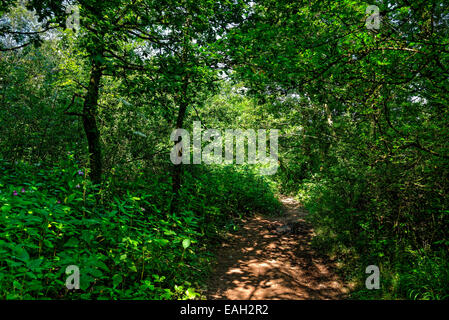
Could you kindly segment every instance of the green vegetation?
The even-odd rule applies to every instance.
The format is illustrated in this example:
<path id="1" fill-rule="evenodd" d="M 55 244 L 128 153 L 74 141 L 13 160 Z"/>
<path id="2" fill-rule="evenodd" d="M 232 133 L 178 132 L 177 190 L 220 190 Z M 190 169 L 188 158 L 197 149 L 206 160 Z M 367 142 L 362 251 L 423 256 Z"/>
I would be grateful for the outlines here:
<path id="1" fill-rule="evenodd" d="M 254 1 L 126 0 L 32 0 L 24 2 L 11 0 L 0 2 L 0 299 L 200 299 L 223 231 L 232 230 L 241 218 L 256 213 L 279 214 L 278 193 L 296 196 L 310 211 L 309 219 L 317 232 L 312 244 L 337 262 L 346 281 L 355 283 L 351 299 L 449 299 L 449 50 L 449 9 L 445 1 L 322 1 L 258 0 Z M 259 176 L 258 165 L 174 165 L 170 160 L 171 147 L 182 140 L 170 141 L 170 134 L 176 129 L 192 130 L 193 121 L 200 121 L 207 129 L 279 129 L 279 169 L 274 176 Z M 65 287 L 66 269 L 70 264 L 81 267 L 81 290 L 70 291 Z M 365 290 L 366 266 L 377 265 L 381 271 L 381 290 Z M 366 27 L 368 5 L 377 5 L 381 14 L 379 29 Z M 79 12 L 80 24 L 73 28 L 72 12 Z"/>
<path id="2" fill-rule="evenodd" d="M 83 299 L 169 299 L 198 298 L 204 284 L 200 282 L 207 274 L 213 256 L 210 252 L 222 231 L 231 227 L 232 218 L 237 218 L 256 210 L 260 212 L 275 212 L 277 208 L 270 186 L 247 169 L 236 171 L 232 168 L 205 168 L 186 174 L 179 209 L 176 214 L 169 214 L 171 187 L 166 176 L 147 178 L 150 174 L 144 171 L 126 182 L 117 182 L 130 178 L 118 175 L 110 176 L 103 189 L 95 188 L 85 176 L 72 153 L 65 162 L 49 167 L 39 166 L 21 162 L 15 165 L 2 160 L 0 166 L 3 174 L 0 180 L 1 219 L 0 248 L 1 261 L 0 286 L 0 296 L 4 299 L 60 298 Z M 70 265 L 80 265 L 81 291 L 68 291 L 65 287 L 65 268 Z"/>

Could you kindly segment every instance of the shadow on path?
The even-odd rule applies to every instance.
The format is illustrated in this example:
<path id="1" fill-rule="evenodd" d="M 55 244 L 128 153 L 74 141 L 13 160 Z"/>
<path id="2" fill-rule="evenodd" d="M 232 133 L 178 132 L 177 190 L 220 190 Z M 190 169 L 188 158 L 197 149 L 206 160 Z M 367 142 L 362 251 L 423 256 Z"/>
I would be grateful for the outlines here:
<path id="1" fill-rule="evenodd" d="M 307 212 L 296 200 L 286 197 L 281 197 L 284 208 L 284 215 L 276 218 L 268 218 L 257 215 L 244 221 L 243 226 L 237 233 L 231 234 L 220 250 L 216 267 L 210 279 L 207 294 L 207 299 L 253 300 L 304 299 L 343 299 L 348 291 L 336 274 L 332 272 L 332 264 L 312 250 L 310 243 L 314 234 L 312 228 L 304 219 Z M 295 233 L 281 233 L 277 231 L 281 227 L 296 221 L 297 229 Z"/>

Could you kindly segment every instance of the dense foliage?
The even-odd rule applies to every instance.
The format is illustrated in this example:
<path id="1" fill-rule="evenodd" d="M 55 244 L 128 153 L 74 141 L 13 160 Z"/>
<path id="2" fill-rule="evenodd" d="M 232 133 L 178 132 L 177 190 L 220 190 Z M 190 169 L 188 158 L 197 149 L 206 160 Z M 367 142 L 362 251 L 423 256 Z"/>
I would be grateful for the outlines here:
<path id="1" fill-rule="evenodd" d="M 111 176 L 105 184 L 105 189 L 97 190 L 85 176 L 84 169 L 80 167 L 73 154 L 69 154 L 66 160 L 51 166 L 21 162 L 15 164 L 2 160 L 0 166 L 3 174 L 0 180 L 1 217 L 0 250 L 0 297 L 4 299 L 62 298 L 85 299 L 166 299 L 199 298 L 205 284 L 200 281 L 207 276 L 213 257 L 211 251 L 222 231 L 234 227 L 232 218 L 238 218 L 255 210 L 267 213 L 277 212 L 278 207 L 272 189 L 267 183 L 247 169 L 236 171 L 232 168 L 202 168 L 186 174 L 181 200 L 180 210 L 175 214 L 168 213 L 171 190 L 168 177 L 161 175 L 156 177 L 145 171 L 140 172 L 132 179 L 119 174 Z M 81 291 L 68 291 L 65 286 L 65 269 L 72 264 L 80 266 Z"/>
<path id="2" fill-rule="evenodd" d="M 448 10 L 444 1 L 376 1 L 372 3 L 347 1 L 312 1 L 307 5 L 301 1 L 268 1 L 257 2 L 254 7 L 255 14 L 229 37 L 229 51 L 240 63 L 238 77 L 248 83 L 260 100 L 276 106 L 276 124 L 289 124 L 283 141 L 284 153 L 280 157 L 282 172 L 278 175 L 283 189 L 299 195 L 311 212 L 311 219 L 319 232 L 315 242 L 323 249 L 327 249 L 345 263 L 347 273 L 359 280 L 360 290 L 355 297 L 442 299 L 449 297 L 448 261 L 449 189 L 448 71 L 446 67 L 449 55 L 446 48 L 448 39 Z M 383 289 L 375 293 L 363 290 L 364 266 L 380 265 L 383 276 Z M 380 13 L 380 28 L 370 29 L 363 24 L 368 19 L 365 10 L 370 5 L 377 5 Z"/>
<path id="3" fill-rule="evenodd" d="M 277 192 L 296 196 L 308 209 L 317 234 L 313 244 L 337 262 L 346 280 L 357 283 L 351 298 L 449 299 L 449 70 L 449 10 L 445 1 L 386 1 L 194 0 L 115 0 L 111 1 L 9 0 L 0 4 L 0 299 L 169 299 L 200 298 L 222 232 L 236 228 L 239 218 L 256 212 L 268 214 L 278 213 Z M 272 177 L 261 177 L 255 165 L 173 165 L 170 160 L 172 130 L 180 128 L 191 130 L 193 121 L 200 121 L 206 129 L 279 129 L 279 170 Z M 81 269 L 81 291 L 70 291 L 65 288 L 65 267 L 78 264 Z M 365 290 L 365 267 L 377 264 L 381 270 L 381 290 Z M 366 26 L 369 5 L 379 8 L 380 25 L 375 29 Z M 73 10 L 80 14 L 80 25 L 73 28 Z"/>

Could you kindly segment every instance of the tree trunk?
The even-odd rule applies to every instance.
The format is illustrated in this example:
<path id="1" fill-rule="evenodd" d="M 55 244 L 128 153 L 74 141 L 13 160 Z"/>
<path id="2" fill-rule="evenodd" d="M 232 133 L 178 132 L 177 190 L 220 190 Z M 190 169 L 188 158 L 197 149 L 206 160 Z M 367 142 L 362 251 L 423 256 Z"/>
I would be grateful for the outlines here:
<path id="1" fill-rule="evenodd" d="M 182 163 L 178 164 L 175 164 L 173 169 L 172 182 L 172 188 L 173 196 L 171 208 L 171 213 L 175 210 L 177 206 L 177 197 L 179 193 L 179 190 L 181 186 L 182 172 L 183 170 Z M 182 129 L 187 107 L 187 103 L 183 101 L 180 105 L 179 111 L 176 124 L 176 129 Z M 182 152 L 190 152 L 187 150 L 181 150 L 178 156 L 182 157 Z M 174 142 L 175 145 L 180 142 L 182 138 L 180 136 L 177 141 Z"/>
<path id="2" fill-rule="evenodd" d="M 189 81 L 189 74 L 187 74 L 183 77 L 182 88 L 182 95 L 178 98 L 179 104 L 179 110 L 177 119 L 176 124 L 176 129 L 182 129 L 187 108 L 189 101 L 187 97 Z M 173 213 L 178 207 L 179 202 L 178 199 L 179 191 L 181 187 L 182 179 L 183 168 L 181 163 L 177 165 L 175 164 L 173 169 L 172 184 L 172 188 L 173 196 L 172 201 L 170 207 L 170 212 Z M 187 42 L 190 41 L 186 35 L 184 35 L 184 44 L 182 56 L 181 60 L 184 64 L 187 60 Z M 182 157 L 182 152 L 190 152 L 190 150 L 182 150 L 181 148 L 180 154 L 177 155 Z M 175 145 L 183 139 L 179 136 L 176 142 L 175 140 Z M 186 22 L 188 27 L 189 23 L 189 17 Z"/>
<path id="3" fill-rule="evenodd" d="M 98 128 L 96 119 L 98 110 L 98 105 L 100 81 L 102 77 L 102 73 L 101 64 L 94 60 L 92 66 L 87 94 L 85 98 L 83 109 L 83 123 L 84 129 L 88 143 L 88 147 L 90 166 L 90 175 L 91 179 L 94 184 L 101 184 L 102 166 L 102 152 L 100 142 L 100 133 Z"/>

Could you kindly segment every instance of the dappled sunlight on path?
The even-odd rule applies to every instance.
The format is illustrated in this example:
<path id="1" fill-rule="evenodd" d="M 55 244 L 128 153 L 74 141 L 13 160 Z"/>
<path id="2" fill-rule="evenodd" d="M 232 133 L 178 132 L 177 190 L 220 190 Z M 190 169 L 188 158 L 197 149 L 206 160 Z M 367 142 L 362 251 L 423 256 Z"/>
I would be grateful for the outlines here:
<path id="1" fill-rule="evenodd" d="M 347 290 L 335 273 L 332 272 L 332 264 L 312 250 L 310 243 L 313 236 L 313 231 L 310 225 L 303 220 L 307 213 L 296 200 L 283 196 L 281 200 L 284 206 L 284 215 L 276 218 L 268 218 L 257 215 L 246 220 L 240 230 L 234 234 L 230 234 L 219 253 L 217 266 L 210 280 L 207 295 L 208 299 L 252 300 L 275 299 L 343 299 Z M 296 232 L 279 232 L 284 226 L 296 222 Z"/>

